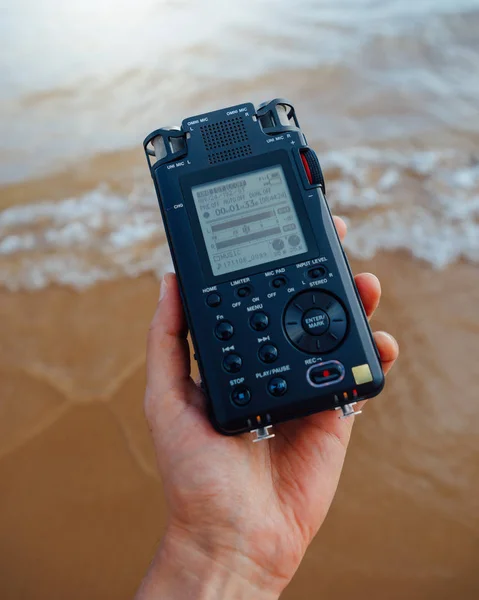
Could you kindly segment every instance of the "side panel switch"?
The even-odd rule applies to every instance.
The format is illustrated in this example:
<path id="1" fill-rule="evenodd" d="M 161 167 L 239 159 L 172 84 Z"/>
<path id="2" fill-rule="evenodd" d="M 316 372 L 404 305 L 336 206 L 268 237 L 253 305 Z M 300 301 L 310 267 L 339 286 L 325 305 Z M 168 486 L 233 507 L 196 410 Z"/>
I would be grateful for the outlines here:
<path id="1" fill-rule="evenodd" d="M 300 156 L 309 184 L 321 187 L 324 194 L 326 194 L 326 191 L 324 179 L 319 161 L 314 151 L 307 147 L 306 149 L 302 150 Z"/>

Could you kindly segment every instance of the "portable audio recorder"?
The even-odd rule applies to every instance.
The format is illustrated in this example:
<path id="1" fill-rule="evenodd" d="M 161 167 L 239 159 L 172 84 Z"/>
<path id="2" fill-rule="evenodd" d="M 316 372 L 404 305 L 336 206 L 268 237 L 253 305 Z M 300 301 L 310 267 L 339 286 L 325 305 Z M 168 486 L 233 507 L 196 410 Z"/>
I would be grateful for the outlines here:
<path id="1" fill-rule="evenodd" d="M 361 399 L 373 397 L 382 390 L 384 379 L 379 357 L 354 281 L 325 199 L 326 191 L 320 164 L 300 128 L 293 105 L 279 98 L 255 108 L 250 102 L 184 119 L 181 127 L 165 127 L 152 132 L 143 143 L 153 179 L 178 280 L 203 387 L 214 427 L 224 435 L 255 431 L 255 441 L 272 437 L 271 428 L 276 423 L 335 408 L 345 417 L 355 413 L 354 405 Z"/>

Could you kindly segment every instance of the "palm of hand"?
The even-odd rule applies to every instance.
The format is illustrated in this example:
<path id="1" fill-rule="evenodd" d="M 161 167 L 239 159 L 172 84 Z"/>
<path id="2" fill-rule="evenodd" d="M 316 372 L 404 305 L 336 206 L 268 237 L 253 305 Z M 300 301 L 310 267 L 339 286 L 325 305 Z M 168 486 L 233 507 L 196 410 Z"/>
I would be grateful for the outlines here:
<path id="1" fill-rule="evenodd" d="M 275 439 L 253 445 L 251 436 L 229 437 L 220 436 L 212 429 L 203 412 L 203 394 L 191 379 L 179 389 L 170 393 L 179 396 L 170 400 L 185 407 L 162 437 L 161 444 L 157 446 L 167 499 L 171 510 L 170 526 L 183 529 L 206 545 L 213 543 L 228 552 L 239 552 L 278 579 L 289 580 L 297 567 L 306 549 L 326 515 L 338 482 L 352 423 L 339 420 L 336 413 L 324 413 L 277 426 Z"/>

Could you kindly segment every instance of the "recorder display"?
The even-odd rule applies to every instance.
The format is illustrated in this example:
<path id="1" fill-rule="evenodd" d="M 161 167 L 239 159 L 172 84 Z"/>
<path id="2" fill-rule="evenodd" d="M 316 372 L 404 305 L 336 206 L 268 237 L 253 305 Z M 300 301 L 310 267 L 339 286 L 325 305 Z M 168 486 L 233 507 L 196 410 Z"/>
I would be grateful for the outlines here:
<path id="1" fill-rule="evenodd" d="M 219 275 L 293 256 L 307 252 L 307 247 L 290 192 L 281 166 L 277 165 L 272 167 L 193 187 L 192 192 L 213 275 Z"/>

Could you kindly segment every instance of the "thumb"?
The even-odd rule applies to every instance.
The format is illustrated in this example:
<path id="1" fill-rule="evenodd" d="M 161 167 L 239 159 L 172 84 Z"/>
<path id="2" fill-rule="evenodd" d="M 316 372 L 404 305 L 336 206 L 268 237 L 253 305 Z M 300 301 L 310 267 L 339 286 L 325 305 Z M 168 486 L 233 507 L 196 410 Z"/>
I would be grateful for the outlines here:
<path id="1" fill-rule="evenodd" d="M 172 273 L 166 273 L 161 283 L 160 296 L 149 330 L 147 348 L 147 384 L 145 398 L 145 410 L 147 418 L 151 422 L 164 421 L 171 422 L 184 407 L 185 387 L 192 383 L 190 376 L 190 361 L 189 348 L 187 340 L 187 325 L 182 305 L 176 276 Z"/>

